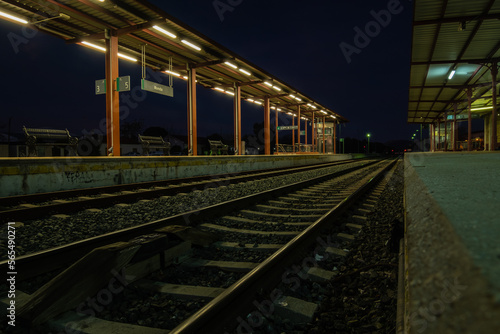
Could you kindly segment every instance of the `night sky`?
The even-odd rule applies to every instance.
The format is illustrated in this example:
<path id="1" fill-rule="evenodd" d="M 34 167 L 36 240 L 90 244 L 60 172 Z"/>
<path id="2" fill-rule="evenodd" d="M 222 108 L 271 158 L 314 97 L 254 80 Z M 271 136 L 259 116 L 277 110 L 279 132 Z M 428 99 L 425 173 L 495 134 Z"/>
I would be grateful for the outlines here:
<path id="1" fill-rule="evenodd" d="M 350 120 L 341 130 L 341 137 L 364 138 L 367 132 L 371 132 L 373 141 L 383 142 L 410 138 L 417 125 L 406 124 L 410 59 L 412 3 L 406 0 L 348 1 L 313 0 L 292 2 L 288 0 L 232 0 L 232 11 L 217 11 L 214 4 L 221 3 L 228 4 L 227 0 L 157 0 L 151 2 L 185 23 L 324 105 Z M 20 25 L 0 19 L 1 103 L 0 133 L 6 133 L 10 117 L 12 132 L 20 132 L 22 126 L 54 128 L 68 128 L 72 134 L 80 136 L 94 129 L 98 129 L 105 116 L 105 97 L 94 95 L 94 81 L 104 78 L 104 54 L 78 45 L 68 45 L 61 39 L 27 30 Z M 143 121 L 143 130 L 151 126 L 160 126 L 175 134 L 186 134 L 186 81 L 174 78 L 174 98 L 149 93 L 144 100 L 128 108 L 125 121 Z M 232 98 L 198 86 L 198 135 L 204 136 L 214 133 L 229 134 L 233 133 Z M 252 124 L 263 121 L 263 108 L 247 102 L 242 102 L 243 133 L 252 133 Z M 141 70 L 139 65 L 120 59 L 120 75 L 130 75 L 134 86 L 140 84 Z M 380 15 L 384 26 L 376 22 L 373 14 L 389 8 L 395 12 L 389 16 Z M 8 38 L 13 34 L 26 37 L 25 43 L 14 46 Z M 369 40 L 354 40 L 358 30 L 364 31 L 371 28 Z"/>

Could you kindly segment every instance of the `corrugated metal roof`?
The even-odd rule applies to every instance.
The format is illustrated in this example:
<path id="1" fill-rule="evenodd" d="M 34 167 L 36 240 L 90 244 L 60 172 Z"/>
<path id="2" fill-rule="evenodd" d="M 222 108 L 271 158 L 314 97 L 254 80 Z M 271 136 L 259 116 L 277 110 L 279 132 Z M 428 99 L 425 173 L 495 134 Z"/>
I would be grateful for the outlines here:
<path id="1" fill-rule="evenodd" d="M 414 0 L 413 40 L 412 45 L 412 60 L 410 72 L 410 81 L 408 111 L 408 123 L 431 123 L 444 116 L 445 112 L 452 111 L 456 102 L 459 111 L 466 109 L 467 101 L 466 91 L 468 86 L 474 87 L 472 108 L 478 108 L 491 105 L 492 87 L 486 85 L 491 82 L 491 74 L 488 66 L 500 60 L 500 0 L 450 0 L 446 1 L 434 0 Z M 449 80 L 451 71 L 455 69 L 455 75 Z"/>
<path id="2" fill-rule="evenodd" d="M 21 2 L 14 0 L 0 0 L 0 9 L 27 19 L 34 28 L 64 39 L 69 43 L 90 42 L 104 48 L 105 42 L 105 30 L 117 31 L 119 38 L 119 51 L 137 59 L 141 59 L 141 46 L 146 45 L 147 66 L 158 71 L 166 70 L 171 59 L 174 71 L 184 76 L 187 64 L 201 65 L 197 69 L 197 82 L 207 88 L 223 87 L 227 91 L 235 84 L 241 85 L 242 98 L 262 99 L 270 96 L 271 105 L 282 110 L 282 112 L 295 111 L 296 106 L 300 103 L 302 115 L 323 110 L 329 115 L 341 122 L 346 122 L 346 119 L 293 87 L 276 78 L 269 73 L 229 50 L 151 4 L 144 0 L 107 0 L 103 2 L 91 0 L 73 0 L 69 1 L 47 0 L 25 0 Z M 174 33 L 177 37 L 171 38 L 152 28 L 154 24 Z M 247 75 L 226 65 L 225 61 L 229 61 L 238 67 L 252 74 Z M 201 51 L 194 50 L 182 43 L 182 38 L 200 47 Z M 302 100 L 301 102 L 289 96 L 291 93 Z M 264 80 L 272 84 L 275 88 L 265 85 Z M 40 24 L 36 22 L 49 19 Z M 306 105 L 313 104 L 315 109 Z"/>

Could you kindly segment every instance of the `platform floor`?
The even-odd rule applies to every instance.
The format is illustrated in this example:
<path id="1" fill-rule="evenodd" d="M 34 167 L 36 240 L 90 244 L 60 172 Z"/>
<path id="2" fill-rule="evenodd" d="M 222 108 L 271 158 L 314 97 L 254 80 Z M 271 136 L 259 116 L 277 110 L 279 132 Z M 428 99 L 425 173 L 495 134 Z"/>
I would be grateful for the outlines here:
<path id="1" fill-rule="evenodd" d="M 405 247 L 407 286 L 406 311 L 406 323 L 412 333 L 500 333 L 500 153 L 492 152 L 474 152 L 472 153 L 413 153 L 405 155 L 405 226 L 406 230 Z"/>

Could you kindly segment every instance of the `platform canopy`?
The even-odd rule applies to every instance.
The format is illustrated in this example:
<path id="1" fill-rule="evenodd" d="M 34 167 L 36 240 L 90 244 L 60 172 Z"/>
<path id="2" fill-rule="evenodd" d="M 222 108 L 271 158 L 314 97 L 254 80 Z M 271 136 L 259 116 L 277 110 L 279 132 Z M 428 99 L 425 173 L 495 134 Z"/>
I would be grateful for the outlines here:
<path id="1" fill-rule="evenodd" d="M 445 118 L 445 112 L 453 112 L 456 104 L 457 114 L 468 113 L 468 90 L 471 89 L 472 114 L 491 114 L 492 110 L 493 81 L 498 90 L 498 83 L 493 80 L 491 73 L 495 73 L 500 59 L 500 0 L 414 0 L 414 14 L 408 113 L 407 122 L 412 123 L 434 123 Z"/>
<path id="2" fill-rule="evenodd" d="M 105 51 L 105 40 L 108 33 L 119 38 L 119 56 L 140 63 L 142 46 L 146 45 L 146 63 L 148 67 L 187 80 L 187 65 L 196 69 L 196 77 L 197 83 L 207 88 L 211 88 L 225 94 L 233 95 L 234 84 L 241 87 L 241 98 L 263 106 L 265 97 L 269 97 L 271 109 L 292 113 L 301 105 L 301 115 L 306 116 L 314 111 L 319 115 L 324 115 L 339 122 L 348 122 L 345 118 L 240 56 L 224 47 L 144 0 L 72 0 L 68 1 L 44 0 L 0 0 L 0 6 L 1 18 L 27 24 L 36 29 L 63 39 L 68 43 L 75 43 Z"/>

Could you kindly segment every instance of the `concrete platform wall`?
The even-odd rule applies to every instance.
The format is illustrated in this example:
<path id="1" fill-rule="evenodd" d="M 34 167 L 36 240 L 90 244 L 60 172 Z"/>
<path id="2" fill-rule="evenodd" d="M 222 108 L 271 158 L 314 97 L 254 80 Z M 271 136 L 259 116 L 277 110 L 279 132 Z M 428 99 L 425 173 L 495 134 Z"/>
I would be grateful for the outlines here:
<path id="1" fill-rule="evenodd" d="M 236 173 L 244 171 L 306 165 L 341 160 L 352 159 L 352 154 L 339 154 L 337 155 L 292 155 L 270 156 L 239 156 L 185 157 L 58 157 L 36 158 L 0 158 L 0 197 L 91 187 L 107 186 L 121 184 L 180 178 L 195 176 L 229 173 Z"/>

